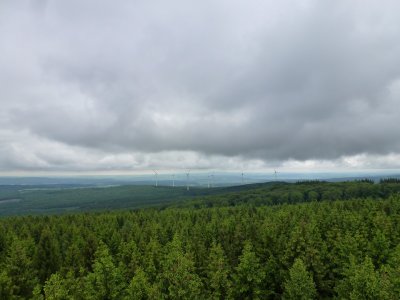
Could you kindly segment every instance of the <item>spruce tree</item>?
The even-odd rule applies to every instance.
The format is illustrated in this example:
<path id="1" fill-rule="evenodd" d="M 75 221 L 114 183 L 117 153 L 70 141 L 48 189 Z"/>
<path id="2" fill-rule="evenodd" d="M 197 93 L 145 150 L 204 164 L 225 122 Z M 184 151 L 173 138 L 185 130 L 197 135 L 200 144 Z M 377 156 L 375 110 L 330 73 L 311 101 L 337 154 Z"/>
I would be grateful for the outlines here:
<path id="1" fill-rule="evenodd" d="M 52 232 L 49 227 L 45 227 L 41 233 L 39 242 L 36 248 L 35 263 L 37 268 L 40 281 L 44 283 L 49 276 L 54 273 L 57 272 L 60 266 L 60 251 L 57 240 Z"/>
<path id="2" fill-rule="evenodd" d="M 364 261 L 361 264 L 357 265 L 353 262 L 349 267 L 347 275 L 345 279 L 338 285 L 337 289 L 339 297 L 353 300 L 360 299 L 389 299 L 388 291 L 388 287 L 386 287 L 386 280 L 381 279 L 380 273 L 376 271 L 371 259 L 372 258 L 366 257 Z"/>
<path id="3" fill-rule="evenodd" d="M 142 268 L 139 267 L 136 272 L 135 276 L 132 279 L 127 289 L 127 294 L 126 299 L 144 300 L 149 298 L 151 287 L 146 274 L 145 273 Z"/>
<path id="4" fill-rule="evenodd" d="M 283 289 L 284 288 L 283 299 L 292 300 L 304 300 L 315 299 L 317 293 L 316 292 L 315 284 L 310 274 L 307 270 L 302 260 L 298 258 L 295 261 L 293 265 L 289 271 L 289 277 L 285 283 Z"/>
<path id="5" fill-rule="evenodd" d="M 213 243 L 210 251 L 209 258 L 208 268 L 207 272 L 208 282 L 208 287 L 211 291 L 211 299 L 225 299 L 232 294 L 231 293 L 232 284 L 229 278 L 230 269 L 225 255 L 223 250 L 220 244 Z"/>
<path id="6" fill-rule="evenodd" d="M 44 287 L 44 291 L 46 300 L 65 300 L 70 298 L 68 294 L 68 288 L 65 286 L 63 278 L 57 273 L 55 273 L 50 276 L 50 277 L 46 282 Z"/>
<path id="7" fill-rule="evenodd" d="M 0 299 L 11 299 L 13 294 L 13 288 L 11 279 L 9 277 L 5 271 L 2 271 L 0 274 Z"/>
<path id="8" fill-rule="evenodd" d="M 33 263 L 33 250 L 34 245 L 32 239 L 27 239 L 22 241 L 15 238 L 9 249 L 8 254 L 6 258 L 5 265 L 5 269 L 6 273 L 11 280 L 13 285 L 12 289 L 14 295 L 19 296 L 23 298 L 31 298 L 33 290 L 37 283 L 38 283 L 37 272 Z"/>
<path id="9" fill-rule="evenodd" d="M 238 298 L 245 299 L 259 299 L 262 293 L 262 288 L 265 277 L 265 273 L 260 263 L 259 259 L 253 249 L 251 242 L 247 241 L 244 246 L 242 253 L 239 259 L 239 263 L 236 268 L 236 272 L 234 276 L 235 289 L 235 293 Z"/>
<path id="10" fill-rule="evenodd" d="M 200 297 L 202 289 L 202 281 L 196 273 L 195 266 L 189 254 L 183 252 L 182 243 L 179 236 L 175 235 L 172 241 L 168 246 L 166 255 L 163 264 L 163 273 L 161 275 L 165 292 L 170 299 L 197 299 Z"/>
<path id="11" fill-rule="evenodd" d="M 114 264 L 112 258 L 106 245 L 101 244 L 95 255 L 96 259 L 93 265 L 93 273 L 88 274 L 87 278 L 88 288 L 86 292 L 88 297 L 91 299 L 120 299 L 124 288 L 124 284 L 123 277 L 120 271 Z"/>

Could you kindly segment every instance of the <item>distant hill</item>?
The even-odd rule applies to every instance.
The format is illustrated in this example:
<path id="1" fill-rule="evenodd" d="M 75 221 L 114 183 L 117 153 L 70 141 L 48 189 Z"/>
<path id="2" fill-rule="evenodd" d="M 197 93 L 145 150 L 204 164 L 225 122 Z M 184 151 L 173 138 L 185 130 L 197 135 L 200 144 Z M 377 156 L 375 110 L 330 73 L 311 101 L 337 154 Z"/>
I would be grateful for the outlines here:
<path id="1" fill-rule="evenodd" d="M 366 180 L 339 182 L 313 181 L 300 181 L 296 183 L 280 182 L 268 182 L 225 187 L 211 188 L 191 187 L 188 191 L 185 187 L 155 186 L 143 185 L 92 186 L 65 184 L 41 185 L 6 185 L 0 186 L 0 215 L 42 214 L 87 211 L 126 209 L 133 209 L 149 207 L 164 208 L 170 206 L 202 207 L 221 206 L 234 206 L 243 203 L 251 203 L 255 205 L 273 205 L 287 203 L 293 203 L 317 201 L 345 200 L 355 198 L 386 198 L 393 194 L 400 192 L 400 183 L 395 179 L 389 180 L 382 183 L 375 183 L 371 179 Z"/>

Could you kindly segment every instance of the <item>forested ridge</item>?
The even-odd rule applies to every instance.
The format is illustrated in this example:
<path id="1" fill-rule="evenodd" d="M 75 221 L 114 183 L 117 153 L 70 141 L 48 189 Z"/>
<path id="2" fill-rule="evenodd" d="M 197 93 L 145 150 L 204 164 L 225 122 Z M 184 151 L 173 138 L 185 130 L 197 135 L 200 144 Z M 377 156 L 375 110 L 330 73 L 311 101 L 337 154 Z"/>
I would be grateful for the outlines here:
<path id="1" fill-rule="evenodd" d="M 347 200 L 358 198 L 386 199 L 391 196 L 400 193 L 400 180 L 396 178 L 381 179 L 379 183 L 375 183 L 371 180 L 365 179 L 355 181 L 337 182 L 330 182 L 314 180 L 310 181 L 299 181 L 295 183 L 279 182 L 272 182 L 260 184 L 244 185 L 222 189 L 212 195 L 200 196 L 191 201 L 182 201 L 174 205 L 177 207 L 190 207 L 197 208 L 201 207 L 228 206 L 234 206 L 244 204 L 252 204 L 257 206 L 266 205 L 292 204 L 305 202 Z"/>
<path id="2" fill-rule="evenodd" d="M 356 198 L 386 198 L 395 193 L 400 192 L 400 185 L 397 178 L 383 180 L 376 184 L 370 180 L 364 180 L 344 182 L 303 181 L 297 183 L 277 182 L 272 182 L 225 187 L 206 188 L 202 187 L 191 187 L 189 191 L 185 187 L 157 186 L 143 186 L 129 185 L 98 187 L 87 187 L 63 185 L 0 185 L 0 217 L 9 215 L 50 214 L 107 210 L 147 208 L 151 206 L 158 207 L 193 207 L 232 206 L 250 202 L 256 205 L 270 205 L 316 201 L 335 200 L 346 200 Z"/>
<path id="3" fill-rule="evenodd" d="M 0 299 L 236 299 L 400 299 L 400 199 L 398 182 L 335 184 L 316 182 L 301 182 L 295 185 L 277 184 L 267 189 L 261 187 L 253 192 L 243 191 L 208 197 L 171 207 L 47 216 L 8 217 L 0 219 Z M 335 192 L 339 193 L 338 200 L 327 198 Z M 310 191 L 315 191 L 316 198 L 309 198 Z M 354 191 L 355 198 L 348 191 Z"/>

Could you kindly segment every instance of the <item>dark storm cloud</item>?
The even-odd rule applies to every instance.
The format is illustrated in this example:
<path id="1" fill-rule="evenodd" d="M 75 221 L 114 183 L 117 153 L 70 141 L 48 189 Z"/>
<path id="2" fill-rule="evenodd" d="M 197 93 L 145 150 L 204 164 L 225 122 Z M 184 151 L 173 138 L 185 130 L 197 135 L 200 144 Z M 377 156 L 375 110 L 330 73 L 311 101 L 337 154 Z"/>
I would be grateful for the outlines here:
<path id="1" fill-rule="evenodd" d="M 232 166 L 260 161 L 266 164 L 289 161 L 326 160 L 338 165 L 343 157 L 370 155 L 383 166 L 383 158 L 400 153 L 400 136 L 398 132 L 400 105 L 400 5 L 395 1 L 278 1 L 202 1 L 198 3 L 175 0 L 171 1 L 35 1 L 3 1 L 0 5 L 0 70 L 1 136 L 14 137 L 1 140 L 0 152 L 5 158 L 0 163 L 4 170 L 15 168 L 60 168 L 74 169 L 79 162 L 92 168 L 100 158 L 108 157 L 101 166 L 120 167 L 129 161 L 143 167 L 150 165 L 148 155 L 161 164 L 167 164 L 163 159 L 175 159 L 164 153 L 182 153 L 186 164 L 209 168 L 221 157 L 238 159 L 227 163 Z M 17 159 L 25 153 L 14 149 L 36 148 L 29 161 Z M 51 147 L 45 143 L 54 143 L 52 155 L 43 150 Z M 133 157 L 119 157 L 124 153 L 135 153 Z"/>

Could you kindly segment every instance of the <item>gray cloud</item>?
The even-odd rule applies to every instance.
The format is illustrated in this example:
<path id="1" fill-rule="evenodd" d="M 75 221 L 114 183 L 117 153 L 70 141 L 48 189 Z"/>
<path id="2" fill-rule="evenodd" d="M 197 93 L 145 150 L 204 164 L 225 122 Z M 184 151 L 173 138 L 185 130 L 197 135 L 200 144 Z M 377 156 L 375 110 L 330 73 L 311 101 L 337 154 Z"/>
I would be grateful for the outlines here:
<path id="1" fill-rule="evenodd" d="M 166 1 L 122 1 L 118 4 L 105 1 L 17 1 L 5 0 L 0 5 L 0 123 L 2 130 L 0 144 L 0 170 L 93 170 L 144 168 L 157 164 L 167 168 L 177 165 L 205 168 L 262 168 L 274 165 L 307 165 L 308 161 L 319 162 L 323 165 L 353 167 L 348 158 L 356 159 L 358 167 L 399 167 L 393 158 L 400 152 L 400 136 L 397 128 L 400 111 L 400 5 L 395 1 L 295 1 L 203 1 L 196 3 L 180 0 Z"/>

